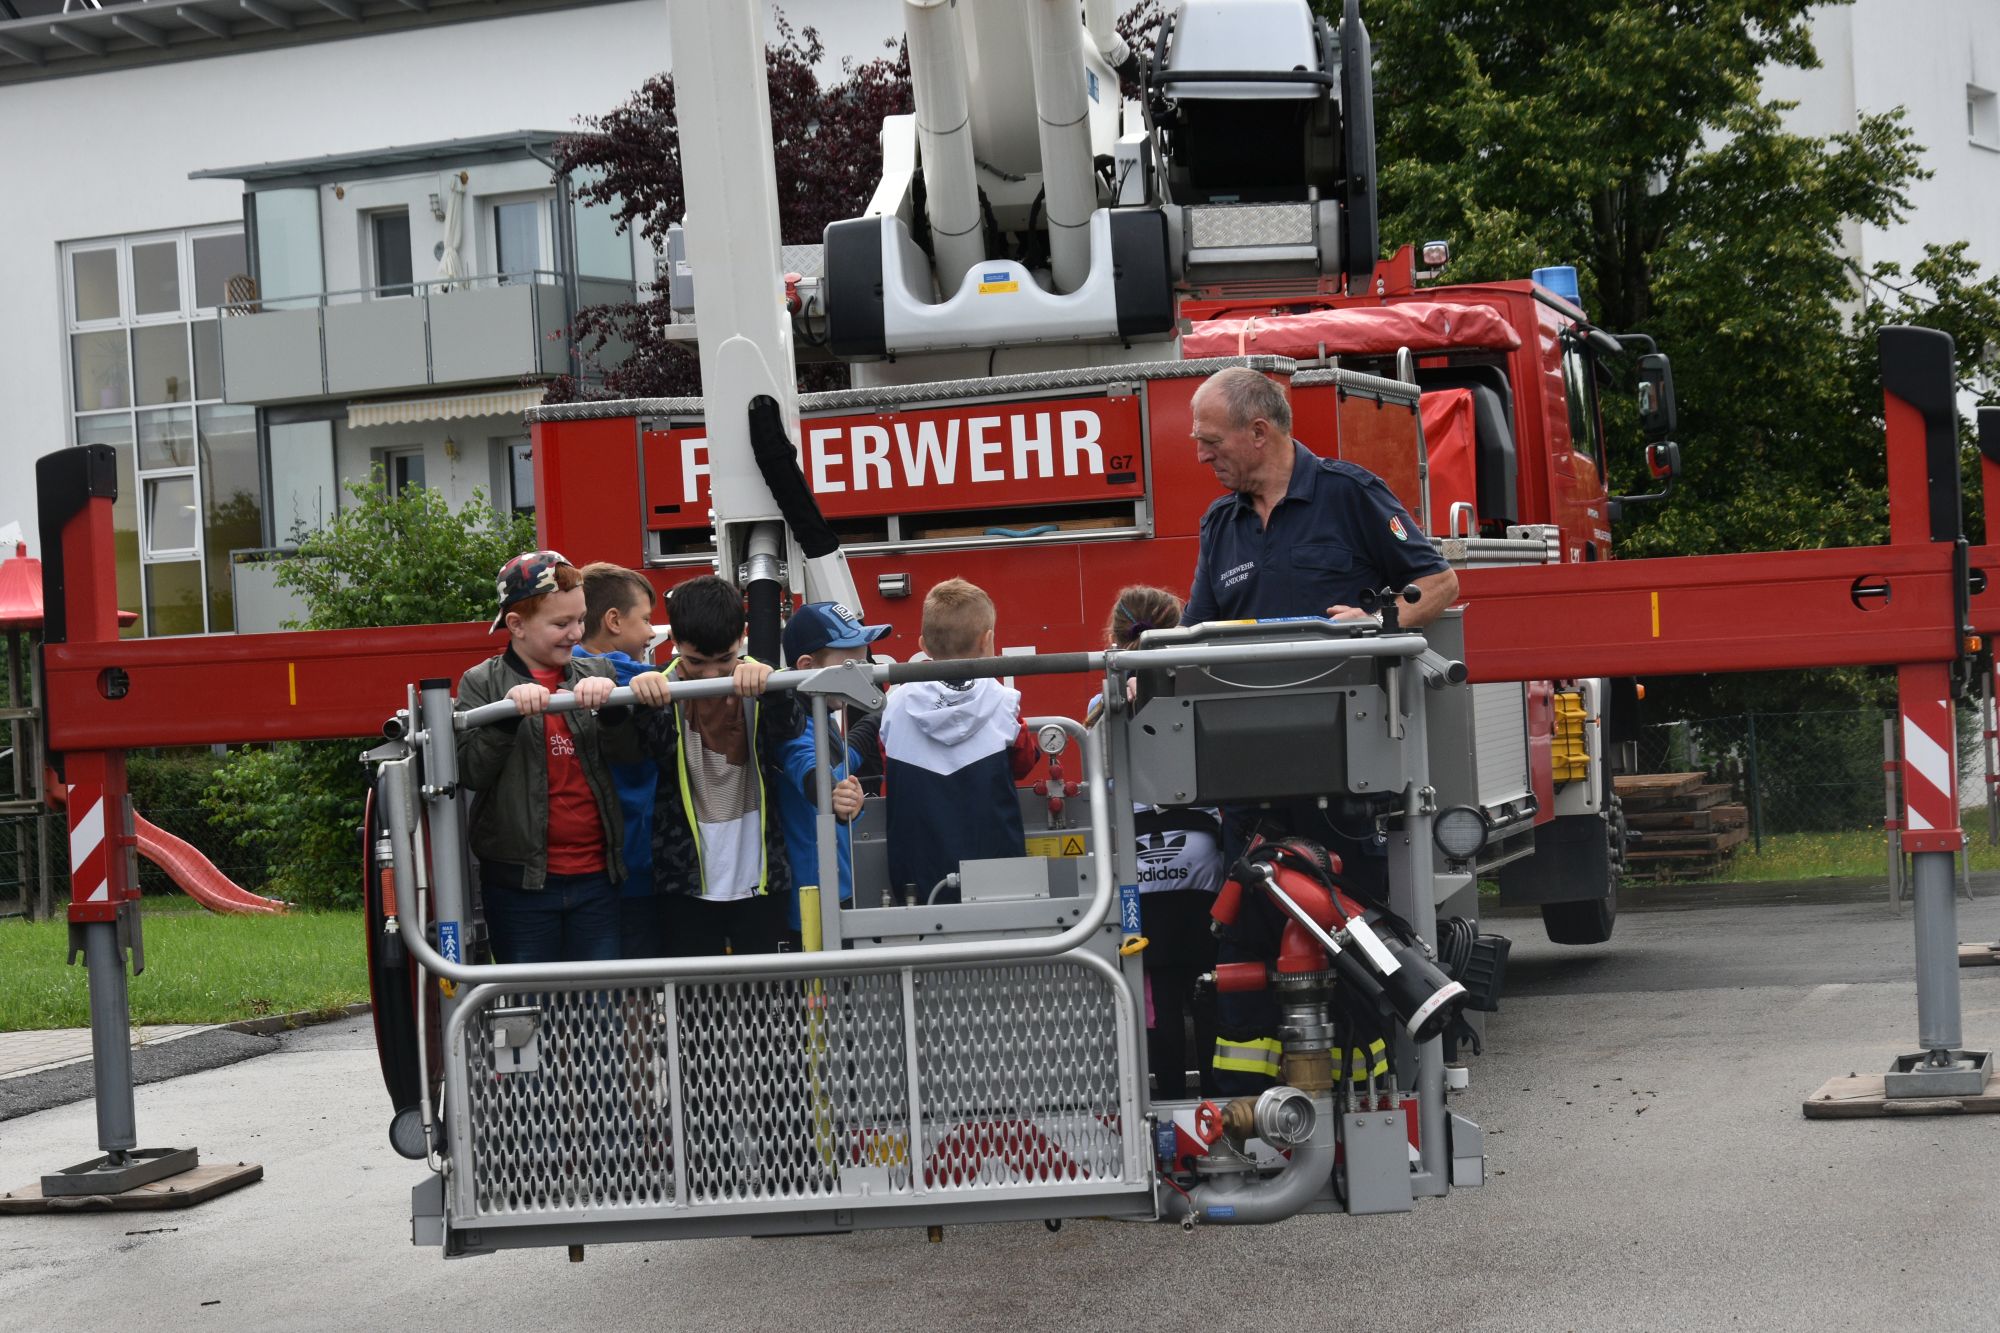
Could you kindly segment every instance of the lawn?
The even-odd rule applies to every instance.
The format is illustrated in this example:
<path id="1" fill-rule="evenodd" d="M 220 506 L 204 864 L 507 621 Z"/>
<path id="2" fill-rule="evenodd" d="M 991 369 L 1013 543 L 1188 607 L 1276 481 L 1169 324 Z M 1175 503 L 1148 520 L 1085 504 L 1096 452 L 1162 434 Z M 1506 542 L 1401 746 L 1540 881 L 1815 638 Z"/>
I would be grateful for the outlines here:
<path id="1" fill-rule="evenodd" d="M 1887 880 L 1887 835 L 1880 829 L 1822 833 L 1791 833 L 1766 835 L 1761 853 L 1748 842 L 1709 879 L 1725 882 L 1762 882 L 1834 877 L 1867 877 Z M 1981 812 L 1968 812 L 1966 817 L 1974 872 L 2000 870 L 2000 849 L 1988 844 Z"/>
<path id="2" fill-rule="evenodd" d="M 196 908 L 185 899 L 148 900 L 142 917 L 146 972 L 129 980 L 132 1019 L 135 1024 L 230 1022 L 275 1013 L 331 1010 L 367 998 L 366 970 L 359 912 L 301 912 L 277 916 L 216 915 Z M 66 966 L 67 924 L 62 919 L 39 923 L 0 919 L 0 1031 L 87 1026 L 89 1019 L 85 968 Z"/>

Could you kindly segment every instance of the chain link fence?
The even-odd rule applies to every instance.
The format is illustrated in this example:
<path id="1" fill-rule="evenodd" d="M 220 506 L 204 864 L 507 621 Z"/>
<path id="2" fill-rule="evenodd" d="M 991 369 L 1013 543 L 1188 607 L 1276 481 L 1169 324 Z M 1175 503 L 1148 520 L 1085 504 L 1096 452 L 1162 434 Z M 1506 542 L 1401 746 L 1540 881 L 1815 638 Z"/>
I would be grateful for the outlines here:
<path id="1" fill-rule="evenodd" d="M 1709 784 L 1728 784 L 1732 801 L 1746 807 L 1753 845 L 1775 834 L 1881 829 L 1888 804 L 1884 770 L 1885 724 L 1894 722 L 1893 710 L 1866 709 L 1746 713 L 1652 725 L 1642 731 L 1636 771 L 1646 773 L 1702 773 Z"/>
<path id="2" fill-rule="evenodd" d="M 51 914 L 67 901 L 69 888 L 69 857 L 65 823 L 61 813 L 0 815 L 0 917 L 28 915 L 36 918 Z"/>
<path id="3" fill-rule="evenodd" d="M 1808 866 L 1840 861 L 1806 873 L 1857 873 L 1844 863 L 1857 855 L 1868 861 L 1867 847 L 1883 848 L 1885 817 L 1902 817 L 1899 775 L 1885 769 L 1900 729 L 1893 709 L 1831 709 L 1734 714 L 1649 725 L 1624 758 L 1627 771 L 1640 776 L 1620 780 L 1629 827 L 1637 834 L 1631 870 L 1642 878 L 1725 876 L 1740 855 L 1801 859 Z M 1967 705 L 1958 710 L 1961 801 L 1968 830 L 1984 830 L 1985 771 L 1978 709 Z M 1687 778 L 1677 785 L 1660 776 L 1678 774 Z"/>

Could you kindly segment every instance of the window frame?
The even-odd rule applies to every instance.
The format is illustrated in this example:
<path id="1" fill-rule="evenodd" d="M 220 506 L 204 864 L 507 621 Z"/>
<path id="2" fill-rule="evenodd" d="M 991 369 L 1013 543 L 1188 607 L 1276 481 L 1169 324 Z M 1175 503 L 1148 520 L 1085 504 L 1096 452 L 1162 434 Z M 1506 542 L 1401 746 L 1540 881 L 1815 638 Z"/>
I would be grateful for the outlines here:
<path id="1" fill-rule="evenodd" d="M 382 252 L 378 228 L 382 219 L 399 216 L 403 221 L 406 239 L 413 238 L 411 208 L 406 204 L 367 210 L 361 214 L 364 224 L 360 229 L 364 247 L 364 271 L 373 281 L 368 284 L 367 300 L 411 299 L 418 294 L 414 252 L 406 253 L 405 258 L 409 264 L 409 278 L 404 283 L 384 283 L 381 268 Z"/>
<path id="2" fill-rule="evenodd" d="M 147 607 L 150 567 L 193 562 L 201 579 L 201 633 L 213 632 L 207 571 L 206 524 L 199 430 L 199 408 L 227 405 L 221 396 L 205 398 L 197 396 L 195 325 L 221 317 L 219 306 L 199 304 L 194 249 L 197 239 L 236 237 L 243 241 L 246 269 L 250 266 L 249 230 L 240 220 L 65 241 L 58 246 L 58 262 L 62 269 L 64 388 L 68 444 L 77 445 L 82 422 L 114 418 L 124 426 L 125 444 L 112 446 L 128 450 L 134 494 L 132 500 L 139 559 L 138 610 L 142 635 L 155 633 Z M 137 402 L 137 369 L 132 340 L 138 331 L 176 325 L 180 330 L 188 365 L 187 396 L 177 402 L 142 405 Z M 127 404 L 123 407 L 84 409 L 76 400 L 76 334 L 117 333 L 125 339 Z M 186 480 L 196 508 L 192 546 L 154 549 L 148 490 L 152 483 Z M 137 313 L 135 247 L 167 243 L 174 245 L 179 304 L 172 312 Z M 74 259 L 79 254 L 106 251 L 114 254 L 120 309 L 117 318 L 79 320 Z M 151 412 L 185 412 L 192 448 L 189 463 L 150 468 L 140 466 L 139 415 Z M 260 448 L 259 469 L 268 474 L 268 458 Z M 268 534 L 270 519 L 267 504 L 262 518 Z"/>
<path id="3" fill-rule="evenodd" d="M 1969 80 L 1966 86 L 1966 101 L 1968 117 L 1968 141 L 1971 146 L 2000 153 L 2000 91 Z"/>
<path id="4" fill-rule="evenodd" d="M 479 200 L 485 238 L 490 247 L 491 271 L 499 285 L 514 285 L 521 282 L 534 283 L 555 271 L 555 211 L 558 201 L 557 193 L 550 189 L 496 195 Z M 536 253 L 531 267 L 510 274 L 503 266 L 500 241 L 500 212 L 504 207 L 534 204 L 537 230 Z"/>

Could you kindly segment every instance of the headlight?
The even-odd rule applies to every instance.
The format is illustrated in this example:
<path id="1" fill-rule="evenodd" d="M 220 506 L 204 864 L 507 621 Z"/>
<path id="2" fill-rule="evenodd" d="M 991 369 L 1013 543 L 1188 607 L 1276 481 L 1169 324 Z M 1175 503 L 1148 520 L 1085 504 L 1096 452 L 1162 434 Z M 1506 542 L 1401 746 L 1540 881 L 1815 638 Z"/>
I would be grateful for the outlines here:
<path id="1" fill-rule="evenodd" d="M 1457 861 L 1469 860 L 1486 846 L 1489 829 L 1484 815 L 1478 809 L 1468 806 L 1457 806 L 1441 811 L 1433 819 L 1433 840 L 1447 858 Z"/>

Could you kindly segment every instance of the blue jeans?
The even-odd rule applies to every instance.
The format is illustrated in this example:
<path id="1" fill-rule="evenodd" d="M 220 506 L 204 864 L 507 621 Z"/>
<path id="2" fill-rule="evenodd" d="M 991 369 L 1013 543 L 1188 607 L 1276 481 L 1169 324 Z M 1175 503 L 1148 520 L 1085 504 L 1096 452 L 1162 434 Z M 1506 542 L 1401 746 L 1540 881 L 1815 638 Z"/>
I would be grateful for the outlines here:
<path id="1" fill-rule="evenodd" d="M 500 963 L 521 963 L 614 960 L 620 956 L 620 899 L 618 889 L 604 872 L 585 875 L 548 875 L 544 889 L 533 891 L 490 885 L 481 887 L 492 952 Z"/>

